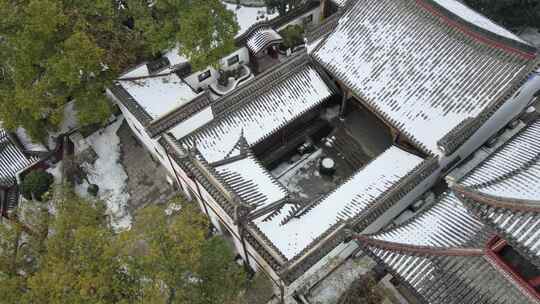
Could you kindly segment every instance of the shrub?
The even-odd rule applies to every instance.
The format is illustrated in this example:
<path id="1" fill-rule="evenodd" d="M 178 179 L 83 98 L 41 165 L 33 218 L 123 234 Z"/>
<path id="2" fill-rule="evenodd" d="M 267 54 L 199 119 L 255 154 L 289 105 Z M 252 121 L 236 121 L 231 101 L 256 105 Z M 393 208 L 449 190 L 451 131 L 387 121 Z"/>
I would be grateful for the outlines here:
<path id="1" fill-rule="evenodd" d="M 302 26 L 298 25 L 289 25 L 279 33 L 282 36 L 283 40 L 283 45 L 285 49 L 292 48 L 296 46 L 300 45 L 304 43 L 303 38 L 304 29 Z"/>
<path id="2" fill-rule="evenodd" d="M 91 195 L 95 197 L 96 197 L 99 191 L 99 187 L 95 184 L 90 184 L 87 189 L 87 192 Z"/>
<path id="3" fill-rule="evenodd" d="M 21 190 L 23 197 L 29 200 L 35 199 L 41 201 L 43 196 L 50 188 L 54 181 L 53 175 L 45 171 L 41 170 L 37 170 L 31 172 L 24 177 L 22 184 L 22 190 Z"/>

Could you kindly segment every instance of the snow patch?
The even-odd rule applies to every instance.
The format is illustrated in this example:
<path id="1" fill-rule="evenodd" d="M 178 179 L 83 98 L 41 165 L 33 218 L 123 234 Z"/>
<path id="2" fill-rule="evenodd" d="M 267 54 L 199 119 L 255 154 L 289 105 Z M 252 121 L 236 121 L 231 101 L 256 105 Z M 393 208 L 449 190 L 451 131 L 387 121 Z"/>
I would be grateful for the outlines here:
<path id="1" fill-rule="evenodd" d="M 237 37 L 244 33 L 249 27 L 258 22 L 270 20 L 278 16 L 278 13 L 276 12 L 272 14 L 267 14 L 267 7 L 249 7 L 240 5 L 231 4 L 223 2 L 227 9 L 234 12 L 236 16 L 237 21 L 240 27 L 240 29 L 236 37 Z"/>
<path id="2" fill-rule="evenodd" d="M 182 205 L 179 203 L 175 202 L 170 202 L 164 212 L 167 216 L 171 216 L 173 214 L 178 212 L 182 209 Z"/>
<path id="3" fill-rule="evenodd" d="M 123 118 L 119 118 L 116 122 L 88 137 L 87 141 L 99 157 L 93 165 L 85 163 L 83 166 L 88 175 L 87 178 L 90 183 L 98 185 L 99 189 L 98 197 L 106 203 L 109 215 L 111 216 L 112 227 L 116 230 L 130 229 L 131 225 L 132 219 L 127 209 L 127 204 L 130 196 L 127 190 L 127 175 L 120 162 L 120 140 L 116 133 L 123 121 Z M 86 182 L 75 187 L 76 192 L 80 195 L 86 197 L 90 196 L 87 192 L 88 184 Z"/>
<path id="4" fill-rule="evenodd" d="M 62 183 L 63 175 L 62 169 L 63 167 L 63 162 L 61 161 L 47 169 L 46 172 L 47 172 L 53 175 L 55 183 L 56 184 L 60 184 Z"/>

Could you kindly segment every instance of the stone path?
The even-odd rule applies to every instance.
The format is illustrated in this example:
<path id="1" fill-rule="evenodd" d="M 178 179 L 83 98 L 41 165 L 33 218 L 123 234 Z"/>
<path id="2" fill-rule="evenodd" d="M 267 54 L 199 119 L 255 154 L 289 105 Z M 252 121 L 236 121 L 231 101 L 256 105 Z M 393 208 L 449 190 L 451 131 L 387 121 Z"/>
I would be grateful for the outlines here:
<path id="1" fill-rule="evenodd" d="M 130 194 L 130 198 L 128 202 L 128 209 L 131 215 L 138 209 L 146 205 L 155 203 L 162 204 L 167 203 L 175 194 L 173 187 L 167 182 L 165 169 L 156 161 L 152 160 L 149 153 L 136 139 L 128 125 L 124 122 L 116 134 L 120 137 L 121 149 L 121 162 L 128 176 L 128 190 Z"/>

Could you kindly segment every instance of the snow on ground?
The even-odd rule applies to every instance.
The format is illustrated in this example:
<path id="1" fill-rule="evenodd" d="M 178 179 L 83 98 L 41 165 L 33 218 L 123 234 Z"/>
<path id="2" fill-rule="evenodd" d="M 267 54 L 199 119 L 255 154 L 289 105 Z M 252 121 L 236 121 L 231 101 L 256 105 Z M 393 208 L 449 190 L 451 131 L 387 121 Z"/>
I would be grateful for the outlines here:
<path id="1" fill-rule="evenodd" d="M 245 32 L 250 26 L 258 22 L 272 19 L 278 16 L 277 11 L 273 14 L 267 14 L 267 7 L 254 7 L 240 6 L 223 2 L 227 9 L 233 11 L 236 15 L 237 19 L 240 29 L 237 35 L 238 36 Z"/>
<path id="2" fill-rule="evenodd" d="M 182 207 L 181 203 L 172 201 L 174 202 L 170 202 L 164 212 L 167 216 L 171 216 L 172 214 L 177 213 L 180 211 L 181 211 Z"/>
<path id="3" fill-rule="evenodd" d="M 529 42 L 533 45 L 538 48 L 540 48 L 540 29 L 532 28 L 533 27 L 529 27 L 522 30 L 519 36 L 523 39 Z"/>
<path id="4" fill-rule="evenodd" d="M 120 117 L 117 121 L 105 128 L 93 134 L 86 139 L 99 157 L 93 165 L 83 164 L 83 166 L 88 175 L 87 177 L 90 183 L 98 185 L 99 189 L 98 197 L 107 203 L 108 212 L 111 217 L 111 223 L 114 229 L 121 230 L 130 228 L 132 219 L 127 209 L 128 200 L 130 196 L 127 190 L 127 175 L 120 162 L 120 140 L 116 133 L 124 119 Z M 76 192 L 83 196 L 88 197 L 87 189 L 88 185 L 86 182 L 76 187 Z"/>
<path id="5" fill-rule="evenodd" d="M 305 193 L 303 189 L 299 184 L 300 181 L 308 179 L 311 171 L 307 169 L 317 165 L 315 163 L 322 154 L 322 149 L 319 149 L 311 154 L 309 154 L 304 156 L 299 160 L 293 164 L 288 166 L 286 169 L 284 166 L 278 166 L 272 173 L 289 191 L 297 194 L 301 197 L 306 198 L 310 197 Z"/>
<path id="6" fill-rule="evenodd" d="M 49 173 L 53 175 L 55 183 L 57 185 L 62 183 L 63 173 L 62 175 L 62 170 L 63 164 L 61 160 L 60 162 L 59 162 L 53 166 L 52 166 L 46 170 Z"/>

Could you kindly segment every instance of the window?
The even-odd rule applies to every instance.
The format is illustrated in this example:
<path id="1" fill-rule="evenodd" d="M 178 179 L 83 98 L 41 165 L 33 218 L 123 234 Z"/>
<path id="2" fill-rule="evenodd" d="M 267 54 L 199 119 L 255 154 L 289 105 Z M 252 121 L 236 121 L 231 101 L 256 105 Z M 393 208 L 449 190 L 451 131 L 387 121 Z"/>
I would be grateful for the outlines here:
<path id="1" fill-rule="evenodd" d="M 303 17 L 303 22 L 304 24 L 308 24 L 312 23 L 313 19 L 313 15 L 311 14 L 309 15 L 304 18 Z"/>
<path id="2" fill-rule="evenodd" d="M 231 66 L 239 62 L 239 55 L 235 55 L 235 56 L 228 58 L 227 61 L 228 66 Z"/>
<path id="3" fill-rule="evenodd" d="M 209 70 L 206 71 L 198 75 L 198 78 L 199 82 L 202 82 L 211 77 L 211 71 Z"/>

